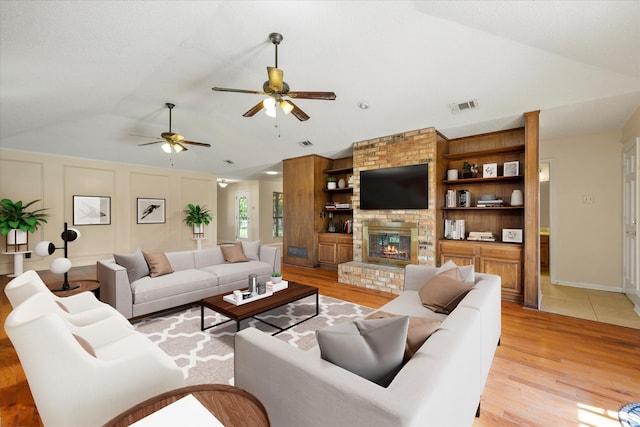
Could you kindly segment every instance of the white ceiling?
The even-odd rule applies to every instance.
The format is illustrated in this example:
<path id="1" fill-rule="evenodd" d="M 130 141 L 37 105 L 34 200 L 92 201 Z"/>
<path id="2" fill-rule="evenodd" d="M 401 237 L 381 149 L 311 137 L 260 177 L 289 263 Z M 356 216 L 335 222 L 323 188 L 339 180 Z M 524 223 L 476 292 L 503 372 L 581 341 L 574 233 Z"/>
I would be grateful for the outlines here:
<path id="1" fill-rule="evenodd" d="M 281 159 L 314 153 L 329 156 L 348 155 L 352 142 L 433 126 L 451 138 L 520 124 L 523 111 L 541 110 L 541 140 L 579 134 L 619 130 L 640 103 L 640 1 L 286 1 L 83 1 L 0 1 L 0 6 L 0 147 L 117 162 L 211 173 L 228 180 L 259 179 L 267 169 L 281 170 Z M 259 95 L 213 92 L 213 86 L 260 90 L 267 77 L 265 67 L 274 65 L 274 48 L 267 36 L 276 31 L 285 37 L 278 50 L 278 63 L 292 91 L 335 91 L 336 101 L 301 100 L 295 101 L 312 119 L 301 123 L 292 116 L 281 117 L 278 123 L 261 112 L 251 119 L 241 115 L 259 101 Z M 173 129 L 191 140 L 212 143 L 212 148 L 191 147 L 188 152 L 170 156 L 162 152 L 159 145 L 137 146 L 168 130 L 168 112 L 164 102 L 174 102 Z M 478 110 L 452 114 L 449 105 L 477 98 Z M 370 104 L 368 111 L 357 108 L 360 100 Z M 297 142 L 309 140 L 314 146 L 305 149 Z"/>

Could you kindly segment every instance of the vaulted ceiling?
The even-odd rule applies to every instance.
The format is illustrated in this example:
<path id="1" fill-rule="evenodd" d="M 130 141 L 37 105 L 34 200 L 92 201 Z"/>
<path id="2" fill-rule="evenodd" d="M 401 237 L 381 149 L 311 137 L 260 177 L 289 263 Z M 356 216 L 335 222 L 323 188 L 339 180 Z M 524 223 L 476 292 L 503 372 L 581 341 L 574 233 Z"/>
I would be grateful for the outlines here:
<path id="1" fill-rule="evenodd" d="M 4 1 L 0 2 L 0 148 L 203 172 L 232 180 L 261 178 L 266 170 L 281 169 L 281 159 L 315 153 L 332 157 L 348 154 L 353 142 L 432 126 L 451 137 L 518 126 L 523 112 L 541 109 L 541 139 L 619 130 L 640 103 L 640 1 L 280 1 Z M 274 31 L 285 36 L 278 49 L 278 65 L 292 91 L 335 91 L 337 100 L 296 100 L 296 104 L 312 118 L 302 123 L 291 115 L 272 118 L 260 112 L 250 119 L 241 116 L 261 99 L 255 94 L 213 92 L 213 86 L 260 90 L 267 77 L 266 66 L 274 66 L 274 48 L 267 36 Z M 168 156 L 156 145 L 138 146 L 168 130 L 167 102 L 174 103 L 172 128 L 190 140 L 211 143 L 211 148 L 189 147 L 189 151 Z M 450 105 L 477 99 L 478 109 L 452 113 Z M 363 101 L 370 106 L 365 111 L 357 106 Z M 302 147 L 300 141 L 311 141 L 311 147 Z"/>

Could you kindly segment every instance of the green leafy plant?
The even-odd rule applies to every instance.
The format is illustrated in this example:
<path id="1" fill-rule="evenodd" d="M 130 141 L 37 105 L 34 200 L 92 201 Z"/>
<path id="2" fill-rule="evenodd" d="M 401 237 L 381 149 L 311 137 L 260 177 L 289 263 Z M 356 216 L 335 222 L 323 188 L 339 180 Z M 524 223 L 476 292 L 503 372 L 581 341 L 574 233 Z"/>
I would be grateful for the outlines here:
<path id="1" fill-rule="evenodd" d="M 478 173 L 478 168 L 477 164 L 473 163 L 470 163 L 465 161 L 462 168 L 464 172 L 476 174 Z"/>
<path id="2" fill-rule="evenodd" d="M 13 229 L 18 229 L 27 232 L 33 233 L 38 227 L 48 222 L 45 218 L 49 215 L 44 212 L 46 208 L 37 209 L 30 212 L 26 209 L 40 200 L 35 200 L 25 204 L 21 201 L 14 202 L 9 199 L 2 199 L 0 202 L 0 233 L 5 236 Z"/>
<path id="3" fill-rule="evenodd" d="M 271 275 L 271 277 L 280 277 L 282 276 L 281 272 L 272 272 Z"/>
<path id="4" fill-rule="evenodd" d="M 333 176 L 329 176 L 327 180 L 329 181 L 327 182 L 336 182 L 336 177 Z"/>
<path id="5" fill-rule="evenodd" d="M 199 205 L 188 204 L 188 207 L 184 211 L 185 216 L 184 221 L 187 225 L 192 226 L 194 225 L 199 226 L 203 224 L 208 225 L 212 221 L 213 217 L 210 210 L 203 205 L 202 207 Z"/>

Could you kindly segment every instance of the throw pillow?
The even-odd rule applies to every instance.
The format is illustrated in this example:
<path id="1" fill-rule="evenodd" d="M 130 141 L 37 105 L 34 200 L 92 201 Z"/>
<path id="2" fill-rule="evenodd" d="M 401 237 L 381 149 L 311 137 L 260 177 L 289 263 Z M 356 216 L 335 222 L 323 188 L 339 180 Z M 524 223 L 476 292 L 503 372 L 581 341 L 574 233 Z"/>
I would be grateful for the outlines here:
<path id="1" fill-rule="evenodd" d="M 161 252 L 143 252 L 144 257 L 149 265 L 150 273 L 150 277 L 156 277 L 175 272 L 171 266 L 165 253 Z"/>
<path id="2" fill-rule="evenodd" d="M 468 283 L 475 283 L 475 276 L 474 265 L 461 266 L 457 266 L 453 261 L 449 260 L 444 264 L 437 270 L 436 274 L 439 274 L 443 272 L 448 270 L 457 268 L 459 270 L 462 281 Z"/>
<path id="3" fill-rule="evenodd" d="M 424 284 L 419 291 L 419 296 L 423 305 L 437 313 L 448 314 L 456 308 L 459 303 L 469 291 L 473 288 L 473 284 L 463 282 L 459 280 L 459 274 L 457 269 L 452 269 L 436 275 Z"/>
<path id="4" fill-rule="evenodd" d="M 408 361 L 432 334 L 439 328 L 443 321 L 436 319 L 416 317 L 410 316 L 409 321 L 407 337 L 404 356 L 404 364 Z M 395 314 L 382 311 L 377 311 L 367 316 L 366 319 L 386 318 L 395 317 L 399 317 L 400 315 Z"/>
<path id="5" fill-rule="evenodd" d="M 388 386 L 402 366 L 409 321 L 409 316 L 379 319 L 360 320 L 335 325 L 316 331 L 316 335 L 322 358 L 351 372 L 384 387 Z"/>
<path id="6" fill-rule="evenodd" d="M 237 242 L 236 244 L 232 245 L 226 245 L 220 246 L 225 259 L 225 261 L 232 263 L 241 262 L 247 262 L 248 260 L 245 255 L 242 246 L 241 242 Z"/>
<path id="7" fill-rule="evenodd" d="M 250 242 L 241 241 L 243 251 L 246 258 L 250 260 L 260 261 L 259 255 L 259 251 L 261 240 Z"/>
<path id="8" fill-rule="evenodd" d="M 113 254 L 116 263 L 126 268 L 130 284 L 143 277 L 148 276 L 150 272 L 148 266 L 147 262 L 141 250 L 139 248 L 131 254 Z"/>

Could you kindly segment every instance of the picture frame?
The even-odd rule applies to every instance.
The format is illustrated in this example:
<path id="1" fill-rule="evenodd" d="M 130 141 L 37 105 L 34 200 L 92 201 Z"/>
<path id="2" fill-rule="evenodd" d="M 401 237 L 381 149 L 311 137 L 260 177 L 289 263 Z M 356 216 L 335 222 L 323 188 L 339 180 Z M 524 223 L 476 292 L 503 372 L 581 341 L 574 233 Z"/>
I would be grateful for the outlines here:
<path id="1" fill-rule="evenodd" d="M 111 225 L 111 215 L 110 210 L 111 198 L 108 196 L 90 196 L 74 195 L 72 198 L 73 205 L 72 209 L 73 215 L 73 225 Z"/>
<path id="2" fill-rule="evenodd" d="M 504 162 L 503 167 L 503 176 L 518 176 L 519 174 L 519 161 L 512 161 L 510 162 Z"/>
<path id="3" fill-rule="evenodd" d="M 138 224 L 161 224 L 166 222 L 166 199 L 154 198 L 137 198 L 137 212 L 136 216 Z"/>
<path id="4" fill-rule="evenodd" d="M 522 243 L 523 241 L 523 230 L 521 229 L 503 229 L 502 232 L 502 241 L 508 243 Z"/>
<path id="5" fill-rule="evenodd" d="M 483 178 L 486 178 L 497 177 L 497 163 L 491 163 L 487 164 L 483 164 Z"/>

